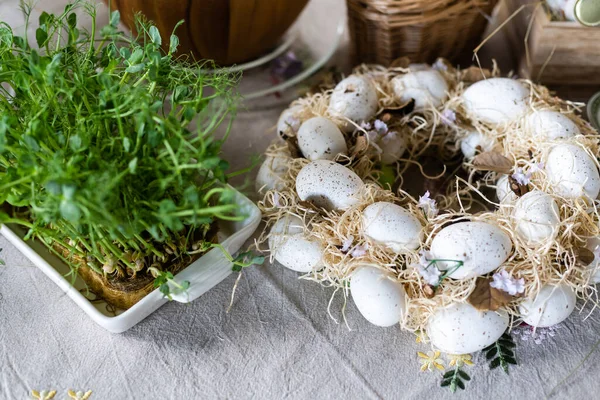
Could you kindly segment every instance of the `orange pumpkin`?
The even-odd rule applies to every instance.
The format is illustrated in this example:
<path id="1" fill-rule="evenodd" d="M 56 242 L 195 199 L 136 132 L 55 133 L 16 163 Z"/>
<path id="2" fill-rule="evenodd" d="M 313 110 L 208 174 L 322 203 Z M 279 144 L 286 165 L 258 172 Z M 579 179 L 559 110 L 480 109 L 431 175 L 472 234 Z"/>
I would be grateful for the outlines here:
<path id="1" fill-rule="evenodd" d="M 304 7 L 308 0 L 109 0 L 105 0 L 114 9 L 118 9 L 122 20 L 130 29 L 134 27 L 134 15 L 139 11 L 148 19 L 154 22 L 163 36 L 163 43 L 168 43 L 168 38 L 178 22 L 185 19 L 184 24 L 177 29 L 176 33 L 180 40 L 179 52 L 184 53 L 192 53 L 196 59 L 214 59 L 218 64 L 227 65 L 244 62 L 256 58 L 275 46 L 279 39 L 296 19 Z"/>

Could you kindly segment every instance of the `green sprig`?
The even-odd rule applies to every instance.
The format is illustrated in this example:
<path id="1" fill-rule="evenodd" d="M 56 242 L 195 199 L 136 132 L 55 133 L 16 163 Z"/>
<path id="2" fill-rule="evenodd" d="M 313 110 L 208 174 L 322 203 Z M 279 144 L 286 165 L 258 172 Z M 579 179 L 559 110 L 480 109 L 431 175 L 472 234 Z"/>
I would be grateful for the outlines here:
<path id="1" fill-rule="evenodd" d="M 458 366 L 455 367 L 455 368 L 446 372 L 443 376 L 440 386 L 443 387 L 449 387 L 452 393 L 456 393 L 457 387 L 464 391 L 465 387 L 464 381 L 470 381 L 471 377 Z"/>
<path id="2" fill-rule="evenodd" d="M 500 366 L 507 375 L 509 372 L 509 364 L 518 365 L 515 357 L 514 348 L 517 346 L 509 332 L 505 332 L 498 341 L 482 350 L 485 354 L 486 358 L 490 363 L 490 369 L 494 369 Z"/>

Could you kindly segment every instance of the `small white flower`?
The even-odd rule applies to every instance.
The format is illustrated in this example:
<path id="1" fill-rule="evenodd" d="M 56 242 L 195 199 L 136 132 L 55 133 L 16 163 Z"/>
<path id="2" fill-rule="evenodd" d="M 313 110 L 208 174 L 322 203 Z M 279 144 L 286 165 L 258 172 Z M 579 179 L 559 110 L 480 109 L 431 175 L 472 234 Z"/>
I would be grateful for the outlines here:
<path id="1" fill-rule="evenodd" d="M 378 119 L 376 119 L 374 123 L 374 128 L 377 132 L 378 133 L 383 135 L 387 133 L 388 131 L 388 127 L 386 123 Z"/>
<path id="2" fill-rule="evenodd" d="M 440 280 L 441 272 L 434 263 L 430 262 L 433 258 L 432 254 L 428 251 L 421 251 L 420 253 L 419 264 L 414 266 L 417 270 L 421 276 L 428 284 L 433 285 L 438 285 Z"/>
<path id="3" fill-rule="evenodd" d="M 345 253 L 350 249 L 354 241 L 354 236 L 350 235 L 348 238 L 344 239 L 344 240 L 342 243 L 342 247 L 341 251 Z"/>
<path id="4" fill-rule="evenodd" d="M 516 171 L 512 176 L 512 178 L 516 180 L 518 184 L 522 185 L 526 185 L 530 183 L 531 174 L 530 172 L 526 173 L 524 173 L 523 168 L 518 167 Z"/>
<path id="5" fill-rule="evenodd" d="M 430 197 L 430 192 L 426 191 L 424 195 L 419 197 L 418 206 L 419 208 L 423 209 L 423 210 L 428 218 L 432 218 L 436 216 L 439 212 L 438 207 L 437 209 L 436 201 Z"/>
<path id="6" fill-rule="evenodd" d="M 359 124 L 360 128 L 366 131 L 372 130 L 371 129 L 372 127 L 370 123 L 364 121 Z"/>
<path id="7" fill-rule="evenodd" d="M 524 278 L 517 279 L 512 277 L 505 269 L 493 275 L 493 282 L 490 283 L 490 286 L 499 290 L 505 291 L 506 292 L 513 296 L 524 292 Z"/>
<path id="8" fill-rule="evenodd" d="M 447 109 L 442 112 L 441 119 L 443 124 L 446 125 L 452 125 L 456 120 L 456 113 L 449 109 Z"/>
<path id="9" fill-rule="evenodd" d="M 542 162 L 538 163 L 533 163 L 529 171 L 531 174 L 536 172 L 541 171 L 544 169 L 544 163 Z"/>
<path id="10" fill-rule="evenodd" d="M 351 253 L 350 253 L 352 257 L 356 258 L 365 256 L 369 247 L 368 244 L 365 243 L 364 245 L 359 245 L 354 248 Z"/>

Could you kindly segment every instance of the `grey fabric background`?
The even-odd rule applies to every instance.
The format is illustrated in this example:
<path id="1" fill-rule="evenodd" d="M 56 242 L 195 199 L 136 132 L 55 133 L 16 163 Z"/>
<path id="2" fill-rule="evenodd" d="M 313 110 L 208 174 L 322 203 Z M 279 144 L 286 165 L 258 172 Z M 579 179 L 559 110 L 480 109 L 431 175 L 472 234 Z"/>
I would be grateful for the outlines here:
<path id="1" fill-rule="evenodd" d="M 465 391 L 452 395 L 447 388 L 440 388 L 441 372 L 420 372 L 417 351 L 429 351 L 428 346 L 415 343 L 415 336 L 396 328 L 378 328 L 366 322 L 349 300 L 346 313 L 351 329 L 332 320 L 326 312 L 332 291 L 312 282 L 298 280 L 298 275 L 277 265 L 266 265 L 246 271 L 240 283 L 231 313 L 225 312 L 236 275 L 232 276 L 190 305 L 170 303 L 124 334 L 111 334 L 96 325 L 46 277 L 4 239 L 0 237 L 0 246 L 6 266 L 0 267 L 0 399 L 25 399 L 31 397 L 31 390 L 57 390 L 56 399 L 67 399 L 67 390 L 94 391 L 90 399 L 277 399 L 374 398 L 397 399 L 478 399 L 599 398 L 600 352 L 594 347 L 600 337 L 600 319 L 598 311 L 584 321 L 585 312 L 573 316 L 540 344 L 516 338 L 518 364 L 507 376 L 500 370 L 489 371 L 483 355 L 474 356 L 476 366 L 464 368 L 472 377 Z M 280 108 L 241 113 L 224 153 L 241 167 L 252 154 L 261 154 L 273 135 L 267 130 L 275 124 Z M 319 15 L 343 12 L 343 0 L 318 0 Z M 13 23 L 16 0 L 0 0 L 0 18 Z M 37 8 L 63 8 L 64 0 L 45 0 Z M 335 317 L 341 319 L 342 299 L 338 296 L 331 308 Z M 346 61 L 344 49 L 337 57 L 342 66 Z"/>

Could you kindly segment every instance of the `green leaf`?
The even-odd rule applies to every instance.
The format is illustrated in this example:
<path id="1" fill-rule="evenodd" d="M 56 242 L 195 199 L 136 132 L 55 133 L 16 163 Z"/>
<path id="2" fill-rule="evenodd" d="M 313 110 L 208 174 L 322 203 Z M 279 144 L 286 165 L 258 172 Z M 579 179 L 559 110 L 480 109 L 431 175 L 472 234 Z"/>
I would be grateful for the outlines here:
<path id="1" fill-rule="evenodd" d="M 67 21 L 69 28 L 74 29 L 77 25 L 77 15 L 74 13 L 70 13 L 67 18 Z"/>
<path id="2" fill-rule="evenodd" d="M 128 59 L 128 64 L 133 65 L 137 64 L 142 60 L 144 53 L 143 49 L 142 49 L 138 47 L 133 52 Z"/>
<path id="3" fill-rule="evenodd" d="M 506 356 L 505 358 L 504 356 L 504 360 L 508 363 L 515 365 L 517 365 L 517 363 L 516 359 L 510 356 Z"/>
<path id="4" fill-rule="evenodd" d="M 471 378 L 467 373 L 460 369 L 458 369 L 457 372 L 460 377 L 465 380 L 470 381 L 471 379 Z"/>
<path id="5" fill-rule="evenodd" d="M 509 340 L 503 339 L 502 338 L 498 340 L 498 343 L 502 346 L 508 348 L 512 348 L 516 347 L 516 344 L 511 340 Z"/>
<path id="6" fill-rule="evenodd" d="M 162 42 L 162 40 L 159 31 L 156 26 L 151 26 L 149 29 L 149 35 L 152 42 L 158 46 L 161 46 Z"/>
<path id="7" fill-rule="evenodd" d="M 65 199 L 60 202 L 60 211 L 61 217 L 71 222 L 76 223 L 80 220 L 81 216 L 81 212 L 76 204 L 69 200 Z"/>
<path id="8" fill-rule="evenodd" d="M 456 382 L 457 386 L 462 390 L 466 389 L 465 388 L 465 386 L 463 382 L 459 379 L 457 379 Z"/>
<path id="9" fill-rule="evenodd" d="M 43 47 L 45 44 L 48 38 L 48 34 L 47 33 L 44 29 L 40 28 L 37 28 L 36 31 L 36 40 L 37 44 L 39 47 Z"/>
<path id="10" fill-rule="evenodd" d="M 131 141 L 128 137 L 124 137 L 123 140 L 123 147 L 124 151 L 128 153 L 130 151 L 131 145 Z"/>
<path id="11" fill-rule="evenodd" d="M 131 174 L 135 174 L 137 166 L 137 161 L 138 161 L 137 157 L 136 157 L 129 162 L 128 167 L 129 171 Z"/>
<path id="12" fill-rule="evenodd" d="M 126 72 L 131 73 L 136 73 L 141 71 L 144 69 L 145 65 L 144 63 L 142 63 L 138 64 L 129 66 L 126 70 Z"/>
<path id="13" fill-rule="evenodd" d="M 486 354 L 486 359 L 489 360 L 493 358 L 497 355 L 498 350 L 497 347 L 493 347 L 487 351 Z"/>
<path id="14" fill-rule="evenodd" d="M 455 372 L 454 370 L 450 370 L 446 372 L 445 373 L 443 376 L 444 379 L 451 378 L 454 376 L 454 372 Z"/>
<path id="15" fill-rule="evenodd" d="M 169 53 L 175 53 L 179 44 L 179 40 L 177 36 L 175 35 L 171 35 L 170 38 Z"/>
<path id="16" fill-rule="evenodd" d="M 500 366 L 501 359 L 499 358 L 495 358 L 490 364 L 490 369 L 494 369 Z"/>
<path id="17" fill-rule="evenodd" d="M 443 380 L 440 385 L 441 387 L 445 387 L 451 384 L 451 380 L 449 379 L 445 380 Z"/>
<path id="18" fill-rule="evenodd" d="M 45 11 L 43 11 L 40 15 L 38 20 L 40 26 L 46 25 L 52 18 L 50 14 L 49 14 Z"/>
<path id="19" fill-rule="evenodd" d="M 118 25 L 120 20 L 120 13 L 117 9 L 110 14 L 110 25 L 115 28 L 117 28 Z"/>

